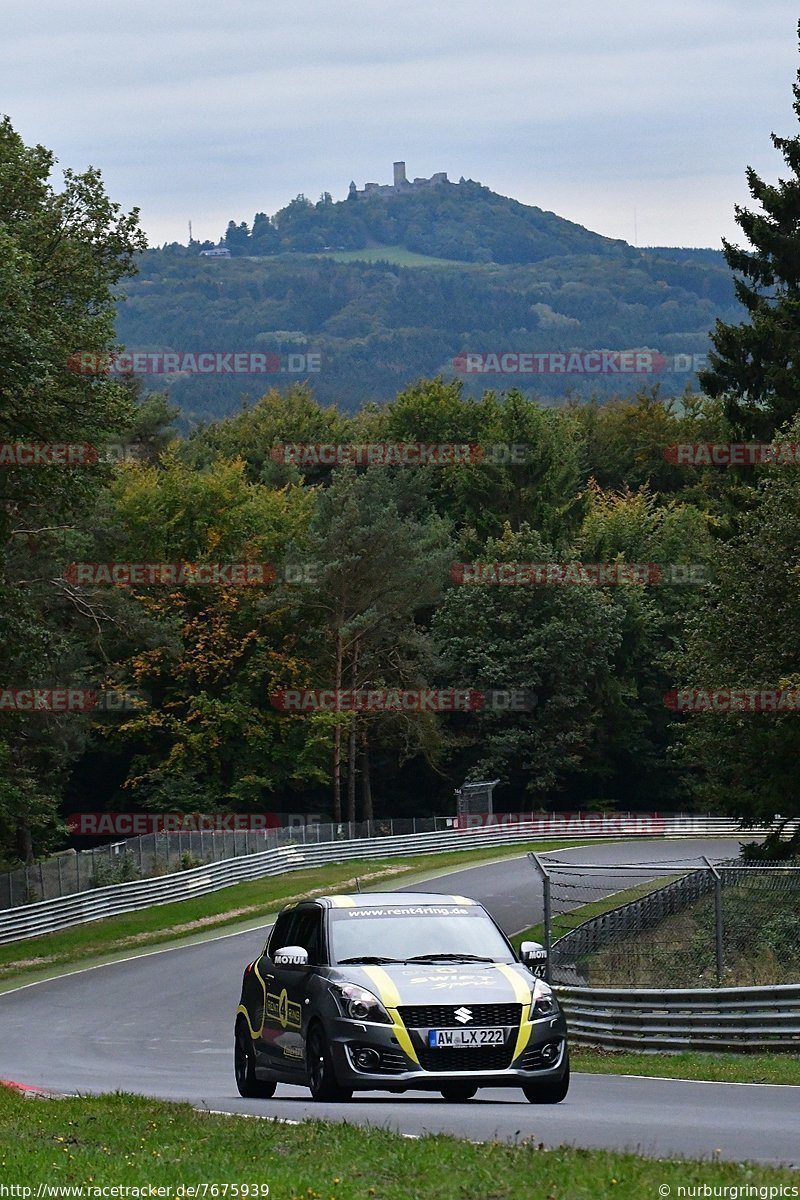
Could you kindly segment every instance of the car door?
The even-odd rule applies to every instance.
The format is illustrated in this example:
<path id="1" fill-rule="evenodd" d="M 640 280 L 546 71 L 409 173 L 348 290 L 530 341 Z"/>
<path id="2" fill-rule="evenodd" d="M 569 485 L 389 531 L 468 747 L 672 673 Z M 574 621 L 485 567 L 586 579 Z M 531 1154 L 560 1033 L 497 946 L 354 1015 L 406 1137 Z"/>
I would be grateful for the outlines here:
<path id="1" fill-rule="evenodd" d="M 245 971 L 242 992 L 242 1003 L 247 1011 L 248 1023 L 251 1029 L 256 1057 L 266 1066 L 272 1057 L 269 1041 L 269 1031 L 265 1029 L 268 1005 L 273 1002 L 267 998 L 274 993 L 274 979 L 273 970 L 268 950 L 276 937 L 275 945 L 289 944 L 284 940 L 289 932 L 289 919 L 294 913 L 286 912 L 278 916 L 271 935 L 263 951 Z"/>
<path id="2" fill-rule="evenodd" d="M 276 925 L 269 943 L 268 979 L 262 1041 L 268 1061 L 283 1070 L 305 1072 L 305 1049 L 306 1003 L 314 968 L 322 964 L 324 956 L 322 929 L 323 912 L 319 906 L 301 906 L 286 915 L 289 919 L 283 927 Z M 273 957 L 276 951 L 287 946 L 300 946 L 308 952 L 308 967 L 284 966 L 275 964 Z"/>

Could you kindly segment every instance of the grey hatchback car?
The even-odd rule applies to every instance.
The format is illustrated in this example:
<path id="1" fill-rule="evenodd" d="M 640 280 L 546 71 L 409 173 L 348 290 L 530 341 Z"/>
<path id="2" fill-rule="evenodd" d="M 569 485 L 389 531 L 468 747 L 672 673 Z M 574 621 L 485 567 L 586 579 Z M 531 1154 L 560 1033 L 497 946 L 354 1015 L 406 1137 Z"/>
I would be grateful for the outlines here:
<path id="1" fill-rule="evenodd" d="M 329 896 L 290 905 L 279 914 L 262 954 L 245 968 L 235 1026 L 234 1076 L 241 1096 L 271 1098 L 279 1082 L 307 1085 L 316 1101 L 347 1101 L 355 1091 L 437 1090 L 449 1101 L 469 1100 L 479 1088 L 519 1086 L 530 1102 L 553 1104 L 565 1099 L 570 1082 L 566 1022 L 554 993 L 539 975 L 545 954 L 537 943 L 522 943 L 520 959 L 496 923 L 477 901 L 459 896 L 406 892 Z"/>

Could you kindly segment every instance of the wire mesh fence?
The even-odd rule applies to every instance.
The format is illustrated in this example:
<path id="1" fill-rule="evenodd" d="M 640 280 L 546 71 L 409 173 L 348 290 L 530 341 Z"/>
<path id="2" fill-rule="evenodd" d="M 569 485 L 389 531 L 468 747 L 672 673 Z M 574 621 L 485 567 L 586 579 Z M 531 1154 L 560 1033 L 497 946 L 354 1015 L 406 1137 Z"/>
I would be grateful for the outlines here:
<path id="1" fill-rule="evenodd" d="M 558 984 L 598 988 L 676 988 L 760 986 L 800 982 L 800 865 L 776 864 L 742 865 L 739 859 L 714 865 L 706 860 L 671 859 L 627 866 L 601 867 L 552 861 L 535 855 L 543 878 L 545 920 L 544 939 L 550 951 L 550 979 Z"/>
<path id="2" fill-rule="evenodd" d="M 70 895 L 93 888 L 161 875 L 276 848 L 342 841 L 358 838 L 388 837 L 429 832 L 452 827 L 453 818 L 425 818 L 386 819 L 361 822 L 299 824 L 263 830 L 205 829 L 153 833 L 83 851 L 67 851 L 36 863 L 0 874 L 0 910 Z"/>

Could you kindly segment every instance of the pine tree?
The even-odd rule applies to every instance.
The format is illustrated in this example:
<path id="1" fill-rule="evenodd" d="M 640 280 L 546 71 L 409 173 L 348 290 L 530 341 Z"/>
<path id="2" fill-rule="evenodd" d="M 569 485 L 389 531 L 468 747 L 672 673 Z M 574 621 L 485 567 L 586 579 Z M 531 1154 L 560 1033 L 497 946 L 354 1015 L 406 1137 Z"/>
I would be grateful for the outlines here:
<path id="1" fill-rule="evenodd" d="M 723 398 L 727 417 L 738 435 L 766 439 L 800 411 L 800 251 L 800 132 L 791 138 L 772 134 L 770 138 L 790 169 L 791 176 L 769 185 L 749 166 L 745 172 L 749 189 L 761 212 L 735 206 L 735 219 L 753 249 L 744 249 L 723 240 L 725 258 L 736 275 L 736 294 L 749 315 L 743 323 L 731 326 L 718 320 L 711 336 L 715 350 L 709 354 L 711 368 L 700 375 L 700 383 L 709 395 Z M 800 123 L 800 74 L 798 70 L 793 107 Z"/>

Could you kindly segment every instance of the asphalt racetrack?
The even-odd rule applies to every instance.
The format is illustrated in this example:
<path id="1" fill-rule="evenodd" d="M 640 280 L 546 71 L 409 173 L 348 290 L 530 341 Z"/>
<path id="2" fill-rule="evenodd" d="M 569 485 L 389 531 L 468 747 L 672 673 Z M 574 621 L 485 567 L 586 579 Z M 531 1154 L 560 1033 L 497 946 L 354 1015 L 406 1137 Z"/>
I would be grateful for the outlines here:
<path id="1" fill-rule="evenodd" d="M 67 1093 L 124 1090 L 192 1102 L 209 1109 L 299 1120 L 310 1116 L 392 1128 L 405 1133 L 446 1132 L 476 1140 L 533 1138 L 539 1144 L 626 1149 L 661 1157 L 713 1157 L 800 1166 L 800 1087 L 724 1084 L 574 1073 L 567 1100 L 556 1106 L 531 1106 L 517 1089 L 482 1090 L 471 1102 L 454 1104 L 430 1093 L 367 1093 L 345 1105 L 313 1104 L 307 1089 L 280 1084 L 272 1100 L 244 1100 L 237 1095 L 232 1068 L 233 1025 L 243 968 L 263 947 L 267 926 L 77 972 L 0 995 L 0 1078 Z M 460 871 L 414 885 L 414 889 L 472 896 L 482 901 L 509 934 L 541 920 L 541 888 L 532 866 L 524 857 Z M 653 862 L 653 878 L 665 861 L 693 859 L 705 854 L 714 862 L 737 854 L 734 839 L 602 843 L 563 851 L 558 854 L 582 863 Z M 611 892 L 647 876 L 602 876 Z"/>

